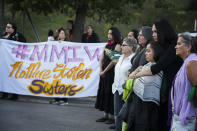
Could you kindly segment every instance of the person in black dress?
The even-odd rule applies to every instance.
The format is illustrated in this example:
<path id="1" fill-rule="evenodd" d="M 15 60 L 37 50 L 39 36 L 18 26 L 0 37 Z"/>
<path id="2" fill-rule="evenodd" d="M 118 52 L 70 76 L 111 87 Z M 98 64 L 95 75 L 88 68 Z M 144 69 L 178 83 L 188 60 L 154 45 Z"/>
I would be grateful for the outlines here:
<path id="1" fill-rule="evenodd" d="M 100 60 L 100 77 L 99 88 L 97 93 L 97 97 L 95 105 L 95 108 L 101 110 L 99 111 L 104 111 L 104 117 L 101 118 L 96 120 L 96 122 L 105 122 L 109 124 L 115 123 L 114 122 L 114 116 L 113 118 L 114 110 L 114 106 L 112 90 L 112 85 L 114 81 L 114 66 L 106 72 L 104 74 L 104 70 L 108 65 L 111 61 L 111 60 L 108 56 L 104 50 Z M 117 43 L 120 47 L 121 41 L 121 34 L 117 28 L 115 27 L 111 27 L 108 31 L 108 43 L 105 48 L 113 51 L 117 45 Z"/>

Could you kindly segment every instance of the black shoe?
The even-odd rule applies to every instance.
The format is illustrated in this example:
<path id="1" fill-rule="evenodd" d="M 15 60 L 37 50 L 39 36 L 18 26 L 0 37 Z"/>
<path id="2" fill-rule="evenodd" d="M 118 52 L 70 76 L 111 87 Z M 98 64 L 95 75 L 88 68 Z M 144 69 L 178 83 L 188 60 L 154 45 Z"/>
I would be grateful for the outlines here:
<path id="1" fill-rule="evenodd" d="M 8 93 L 2 93 L 2 97 L 1 95 L 0 99 L 7 99 L 8 97 Z"/>
<path id="2" fill-rule="evenodd" d="M 18 99 L 18 95 L 16 94 L 10 94 L 11 96 L 7 98 L 10 100 L 17 100 Z"/>
<path id="3" fill-rule="evenodd" d="M 115 125 L 113 125 L 108 128 L 110 129 L 115 129 Z"/>
<path id="4" fill-rule="evenodd" d="M 104 123 L 107 124 L 114 124 L 115 122 L 115 120 L 113 119 L 109 119 Z"/>
<path id="5" fill-rule="evenodd" d="M 10 97 L 9 100 L 17 100 L 19 98 L 17 97 Z"/>
<path id="6" fill-rule="evenodd" d="M 103 117 L 101 118 L 96 120 L 96 122 L 104 122 L 108 120 L 108 118 Z"/>

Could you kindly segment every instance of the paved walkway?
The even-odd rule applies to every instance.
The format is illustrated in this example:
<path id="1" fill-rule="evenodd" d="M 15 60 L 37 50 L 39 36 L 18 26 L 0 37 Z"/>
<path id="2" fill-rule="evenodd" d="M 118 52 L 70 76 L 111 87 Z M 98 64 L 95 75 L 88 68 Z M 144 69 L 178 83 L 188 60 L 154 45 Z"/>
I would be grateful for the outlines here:
<path id="1" fill-rule="evenodd" d="M 95 122 L 96 119 L 102 117 L 103 113 L 99 111 L 94 108 L 95 98 L 87 98 L 73 99 L 69 99 L 69 105 L 60 106 L 56 105 L 48 104 L 50 99 L 49 98 L 45 98 L 25 96 L 20 96 L 18 101 L 4 100 L 0 99 L 0 131 L 113 131 L 107 128 L 111 126 L 103 123 L 99 123 Z"/>

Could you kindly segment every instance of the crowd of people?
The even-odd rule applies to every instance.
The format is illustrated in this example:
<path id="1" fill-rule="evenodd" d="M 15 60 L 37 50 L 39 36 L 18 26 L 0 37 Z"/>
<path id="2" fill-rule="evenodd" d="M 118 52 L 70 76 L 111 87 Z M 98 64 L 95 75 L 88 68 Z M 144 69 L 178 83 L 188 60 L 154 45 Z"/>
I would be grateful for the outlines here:
<path id="1" fill-rule="evenodd" d="M 100 60 L 100 81 L 96 99 L 95 108 L 103 112 L 103 116 L 95 121 L 98 122 L 104 122 L 112 125 L 108 128 L 118 131 L 184 131 L 194 131 L 196 127 L 197 107 L 197 37 L 193 37 L 188 33 L 177 34 L 167 20 L 161 19 L 153 23 L 152 26 L 142 26 L 139 30 L 133 29 L 128 32 L 128 36 L 124 38 L 118 28 L 114 27 L 109 28 L 107 37 L 108 41 L 102 53 Z M 53 31 L 49 29 L 48 36 L 48 41 L 71 41 L 74 28 L 72 20 L 68 20 L 67 23 L 66 28 L 60 28 L 56 30 L 56 36 L 54 36 Z M 27 42 L 25 38 L 21 33 L 17 32 L 17 26 L 13 23 L 9 22 L 6 26 L 6 31 L 1 38 L 23 42 Z M 94 31 L 92 25 L 88 25 L 85 32 L 81 38 L 81 43 L 97 43 L 101 42 L 98 35 Z M 68 103 L 68 98 L 55 98 L 49 103 L 63 105 Z M 2 99 L 10 96 L 9 99 L 17 99 L 17 95 L 13 94 L 3 93 Z"/>
<path id="2" fill-rule="evenodd" d="M 177 35 L 172 27 L 167 20 L 161 19 L 162 20 L 155 21 L 152 26 L 142 26 L 139 30 L 133 29 L 129 32 L 127 37 L 123 39 L 119 30 L 115 27 L 110 28 L 108 31 L 108 42 L 102 54 L 100 61 L 100 80 L 95 107 L 97 109 L 104 112 L 104 116 L 96 120 L 96 122 L 104 122 L 107 124 L 114 124 L 108 128 L 118 131 L 170 131 L 194 131 L 196 127 L 197 107 L 197 69 L 197 37 L 192 37 L 189 32 Z M 122 55 L 117 59 L 113 59 L 109 54 L 116 51 L 116 46 L 121 47 Z M 130 96 L 124 96 L 125 94 Z"/>

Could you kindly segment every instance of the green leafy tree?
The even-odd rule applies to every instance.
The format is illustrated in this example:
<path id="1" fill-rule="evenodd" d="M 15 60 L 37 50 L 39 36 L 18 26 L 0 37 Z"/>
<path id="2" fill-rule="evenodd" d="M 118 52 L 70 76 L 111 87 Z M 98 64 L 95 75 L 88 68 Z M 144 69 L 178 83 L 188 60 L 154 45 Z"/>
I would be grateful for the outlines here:
<path id="1" fill-rule="evenodd" d="M 136 22 L 140 25 L 149 24 L 151 25 L 154 21 L 155 20 L 164 18 L 168 20 L 172 24 L 175 29 L 177 33 L 188 31 L 192 31 L 194 26 L 194 19 L 196 18 L 197 14 L 197 9 L 195 8 L 195 4 L 196 0 L 181 0 L 183 1 L 175 0 L 146 0 L 141 7 L 141 8 L 136 9 L 132 9 L 133 14 L 132 16 L 133 20 L 138 21 Z"/>
<path id="2" fill-rule="evenodd" d="M 61 13 L 65 13 L 69 15 L 70 16 L 75 16 L 74 33 L 72 41 L 79 42 L 81 41 L 81 37 L 84 29 L 84 25 L 86 20 L 86 17 L 90 17 L 94 19 L 95 21 L 99 21 L 103 20 L 107 23 L 116 23 L 114 22 L 128 23 L 132 14 L 126 9 L 130 9 L 127 7 L 138 7 L 142 5 L 142 3 L 146 0 L 112 0 L 81 0 L 33 0 L 29 1 L 30 0 L 8 0 L 5 2 L 11 5 L 11 11 L 13 12 L 20 11 L 35 12 L 38 14 L 43 13 L 46 15 L 53 12 L 54 11 L 58 11 Z"/>
<path id="3" fill-rule="evenodd" d="M 180 32 L 192 30 L 193 26 L 193 22 L 197 14 L 196 11 L 197 11 L 195 6 L 196 0 L 182 0 L 181 2 L 178 0 L 30 0 L 32 1 L 26 0 L 5 0 L 11 7 L 11 12 L 23 11 L 34 12 L 38 14 L 38 15 L 42 13 L 48 15 L 53 12 L 57 12 L 65 14 L 73 18 L 75 22 L 74 27 L 73 41 L 80 42 L 86 20 L 87 17 L 93 19 L 97 25 L 101 21 L 105 23 L 113 25 L 119 23 L 130 25 L 135 28 L 138 26 L 139 27 L 145 24 L 152 24 L 155 19 L 166 18 L 172 23 L 175 28 L 177 32 Z"/>

